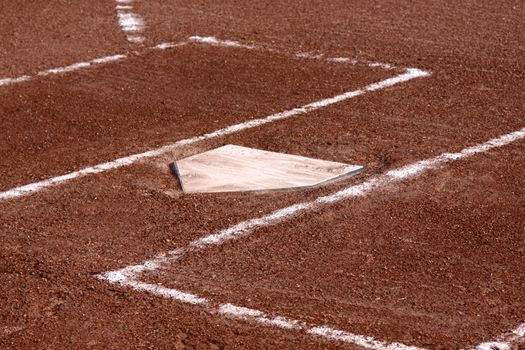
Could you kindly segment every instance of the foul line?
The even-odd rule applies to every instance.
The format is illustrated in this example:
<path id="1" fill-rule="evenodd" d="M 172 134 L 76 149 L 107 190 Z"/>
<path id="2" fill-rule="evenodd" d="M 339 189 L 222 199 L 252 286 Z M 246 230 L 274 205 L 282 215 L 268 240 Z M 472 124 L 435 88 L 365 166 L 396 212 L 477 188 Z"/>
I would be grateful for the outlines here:
<path id="1" fill-rule="evenodd" d="M 502 335 L 495 340 L 488 342 L 482 343 L 476 346 L 473 350 L 510 350 L 514 349 L 512 345 L 520 341 L 525 340 L 525 323 L 522 323 L 514 329 L 508 333 Z"/>
<path id="2" fill-rule="evenodd" d="M 247 220 L 221 231 L 190 242 L 187 247 L 160 254 L 154 258 L 141 264 L 129 266 L 119 270 L 107 272 L 97 276 L 97 278 L 139 291 L 148 292 L 159 297 L 170 298 L 184 303 L 204 306 L 211 312 L 265 325 L 286 329 L 294 329 L 333 340 L 355 344 L 366 348 L 378 350 L 395 350 L 418 349 L 418 348 L 396 343 L 386 343 L 367 336 L 358 335 L 324 326 L 311 326 L 301 321 L 289 319 L 281 316 L 271 317 L 260 311 L 230 304 L 220 304 L 194 294 L 153 284 L 146 283 L 139 280 L 141 274 L 157 270 L 180 259 L 190 253 L 212 246 L 216 246 L 237 238 L 251 234 L 263 227 L 274 225 L 293 218 L 306 212 L 320 209 L 329 205 L 353 198 L 366 196 L 377 190 L 385 188 L 410 179 L 416 178 L 431 170 L 437 169 L 445 164 L 498 148 L 525 138 L 525 128 L 516 131 L 490 140 L 484 143 L 468 147 L 457 153 L 444 153 L 436 157 L 424 160 L 389 171 L 359 184 L 350 186 L 329 195 L 319 197 L 312 201 L 295 204 L 275 211 L 263 217 Z M 501 350 L 511 349 L 509 344 L 525 336 L 525 323 L 509 335 L 496 342 L 480 344 L 476 349 L 481 350 L 493 349 L 489 346 L 499 345 Z"/>
<path id="3" fill-rule="evenodd" d="M 325 107 L 371 92 L 387 88 L 416 78 L 428 76 L 430 73 L 425 71 L 413 68 L 408 68 L 405 72 L 394 77 L 383 80 L 379 82 L 370 84 L 361 89 L 347 92 L 333 97 L 320 100 L 309 104 L 257 119 L 253 119 L 226 127 L 203 135 L 181 140 L 157 149 L 120 158 L 63 175 L 51 178 L 41 181 L 21 186 L 0 192 L 0 201 L 3 201 L 24 196 L 79 178 L 108 171 L 114 169 L 129 165 L 141 160 L 158 156 L 184 146 L 236 133 L 240 131 L 260 126 L 269 123 L 290 118 L 300 115 Z"/>
<path id="4" fill-rule="evenodd" d="M 145 49 L 146 50 L 163 50 L 170 49 L 186 45 L 189 43 L 195 43 L 207 45 L 226 47 L 240 48 L 252 50 L 256 49 L 261 51 L 272 52 L 282 54 L 288 54 L 300 59 L 310 59 L 323 60 L 328 62 L 357 64 L 358 60 L 348 57 L 329 57 L 322 54 L 306 52 L 290 53 L 290 52 L 261 45 L 248 44 L 237 41 L 229 40 L 223 40 L 213 37 L 191 36 L 186 41 L 174 42 L 164 42 Z M 0 78 L 0 87 L 29 81 L 40 76 L 58 75 L 75 71 L 98 65 L 112 62 L 131 57 L 124 53 L 100 57 L 87 61 L 77 62 L 67 66 L 58 67 L 45 70 L 39 72 L 34 75 L 24 75 L 12 78 Z M 381 68 L 385 70 L 392 70 L 397 67 L 384 63 L 372 62 L 368 62 L 367 65 L 372 68 Z M 131 5 L 117 5 L 116 10 L 127 10 L 132 9 Z M 132 26 L 130 28 L 137 28 Z"/>
<path id="5" fill-rule="evenodd" d="M 128 41 L 134 43 L 142 43 L 145 39 L 142 34 L 144 27 L 144 20 L 138 15 L 133 12 L 133 5 L 132 7 L 133 0 L 116 0 L 117 4 L 115 8 L 117 12 L 118 21 L 123 31 L 126 35 Z"/>

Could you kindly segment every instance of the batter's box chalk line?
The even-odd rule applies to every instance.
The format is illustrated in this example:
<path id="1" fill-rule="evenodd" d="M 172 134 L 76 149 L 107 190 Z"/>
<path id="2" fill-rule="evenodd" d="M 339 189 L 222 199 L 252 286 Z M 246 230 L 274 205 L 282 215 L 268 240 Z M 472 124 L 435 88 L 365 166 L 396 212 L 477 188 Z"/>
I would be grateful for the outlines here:
<path id="1" fill-rule="evenodd" d="M 174 263 L 188 254 L 253 234 L 260 228 L 276 225 L 310 211 L 321 210 L 330 205 L 346 200 L 367 196 L 380 189 L 391 188 L 404 181 L 417 178 L 432 170 L 437 170 L 451 163 L 504 146 L 525 138 L 525 127 L 514 132 L 500 136 L 477 145 L 465 148 L 461 152 L 451 153 L 444 153 L 438 156 L 416 162 L 371 178 L 359 184 L 349 186 L 331 194 L 319 197 L 309 202 L 298 203 L 275 211 L 261 217 L 244 221 L 226 229 L 191 242 L 185 247 L 161 254 L 156 257 L 141 264 L 133 265 L 121 269 L 100 274 L 96 278 L 138 291 L 150 293 L 159 297 L 168 298 L 187 304 L 196 305 L 206 308 L 209 312 L 245 321 L 287 330 L 293 330 L 335 341 L 349 343 L 369 349 L 382 350 L 393 350 L 422 349 L 415 346 L 410 346 L 395 342 L 391 343 L 378 340 L 370 336 L 359 335 L 333 328 L 327 325 L 310 325 L 305 322 L 281 316 L 269 315 L 262 311 L 226 303 L 218 303 L 195 294 L 140 281 L 142 274 L 160 269 Z M 495 341 L 481 343 L 473 348 L 477 350 L 511 350 L 512 343 L 521 340 L 525 337 L 525 322 L 509 333 L 501 336 Z"/>
<path id="2" fill-rule="evenodd" d="M 162 50 L 171 49 L 193 43 L 207 45 L 265 51 L 288 55 L 302 59 L 310 59 L 323 60 L 328 62 L 357 64 L 358 60 L 348 57 L 332 57 L 317 53 L 295 52 L 269 47 L 262 45 L 248 44 L 233 40 L 222 40 L 214 37 L 192 36 L 186 40 L 175 42 L 163 42 L 145 49 L 144 51 L 155 50 Z M 0 87 L 29 81 L 38 77 L 63 74 L 68 73 L 102 64 L 105 64 L 131 57 L 126 53 L 105 56 L 81 62 L 77 62 L 67 66 L 58 67 L 45 70 L 39 72 L 34 75 L 24 75 L 12 78 L 0 78 Z M 376 67 L 388 70 L 396 69 L 396 67 L 386 63 L 370 62 L 365 63 L 370 67 Z M 127 10 L 132 9 L 132 5 L 117 5 L 116 10 Z M 137 29 L 137 26 L 132 26 L 133 29 Z"/>
<path id="3" fill-rule="evenodd" d="M 134 43 L 142 43 L 145 39 L 143 35 L 144 25 L 145 27 L 143 18 L 134 12 L 133 7 L 134 0 L 116 0 L 116 4 L 115 8 L 119 24 L 122 30 L 125 34 L 129 42 Z"/>
<path id="4" fill-rule="evenodd" d="M 201 135 L 177 141 L 153 150 L 127 156 L 72 172 L 37 182 L 16 187 L 0 193 L 0 201 L 8 200 L 25 196 L 90 175 L 98 174 L 130 165 L 143 160 L 156 157 L 183 147 L 207 140 L 215 139 L 274 122 L 300 116 L 316 110 L 336 104 L 362 95 L 404 83 L 417 78 L 427 77 L 431 73 L 415 68 L 404 68 L 402 72 L 394 76 L 365 86 L 359 89 L 347 92 L 331 97 L 312 102 L 303 106 L 287 110 L 261 118 L 251 119 L 235 124 Z M 213 37 L 204 37 L 192 36 L 188 40 L 171 43 L 161 43 L 148 49 L 153 50 L 165 50 L 180 47 L 192 43 L 206 45 L 219 46 L 250 50 L 254 49 L 285 54 L 290 54 L 289 52 L 230 40 L 220 40 Z M 50 69 L 40 72 L 36 76 L 44 76 L 62 74 L 94 66 L 124 59 L 129 57 L 126 53 L 98 58 L 85 62 L 76 63 L 68 66 Z M 35 77 L 27 76 L 17 78 L 0 80 L 0 86 L 28 81 Z M 292 55 L 298 59 L 304 58 L 301 53 Z M 315 58 L 331 61 L 331 58 Z"/>

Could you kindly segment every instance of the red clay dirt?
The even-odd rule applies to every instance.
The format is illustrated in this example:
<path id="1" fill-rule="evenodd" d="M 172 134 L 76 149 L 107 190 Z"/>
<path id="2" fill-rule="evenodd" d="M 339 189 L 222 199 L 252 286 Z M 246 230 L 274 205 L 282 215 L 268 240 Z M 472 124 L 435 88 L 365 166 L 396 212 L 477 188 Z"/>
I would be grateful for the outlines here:
<path id="1" fill-rule="evenodd" d="M 432 76 L 368 94 L 311 113 L 187 147 L 125 168 L 83 178 L 22 198 L 0 202 L 0 347 L 4 349 L 136 348 L 197 349 L 351 349 L 355 346 L 304 334 L 229 319 L 197 307 L 116 286 L 96 279 L 94 275 L 137 263 L 243 221 L 301 201 L 307 201 L 412 162 L 461 149 L 525 127 L 525 45 L 525 7 L 522 1 L 407 2 L 311 1 L 249 3 L 230 0 L 219 2 L 136 2 L 133 7 L 145 20 L 146 46 L 129 45 L 117 24 L 112 0 L 83 3 L 48 1 L 45 6 L 36 3 L 0 5 L 8 20 L 0 24 L 1 33 L 21 33 L 1 37 L 0 79 L 120 52 L 129 52 L 130 59 L 83 71 L 0 88 L 0 153 L 0 191 L 183 139 L 252 118 L 261 117 L 353 89 L 398 73 L 296 58 L 281 54 L 194 45 L 159 52 L 144 48 L 162 41 L 177 41 L 196 34 L 265 44 L 288 52 L 313 51 L 428 69 Z M 327 324 L 350 332 L 431 349 L 468 348 L 506 332 L 525 321 L 525 273 L 521 267 L 525 251 L 525 142 L 520 142 L 436 169 L 423 176 L 357 200 L 346 201 L 261 230 L 250 236 L 196 253 L 161 271 L 144 275 L 144 280 L 178 288 L 222 302 L 229 302 L 316 324 Z M 228 143 L 368 166 L 367 173 L 315 190 L 287 192 L 183 195 L 166 165 L 174 160 Z M 41 30 L 37 36 L 28 22 Z"/>
<path id="2" fill-rule="evenodd" d="M 9 86 L 0 92 L 4 100 L 1 121 L 7 136 L 0 143 L 0 147 L 10 156 L 0 160 L 0 169 L 4 175 L 0 181 L 0 190 L 76 170 L 80 167 L 96 164 L 216 130 L 249 119 L 262 117 L 359 88 L 395 75 L 399 73 L 359 66 L 294 59 L 285 55 L 235 49 L 191 45 L 161 52 L 151 51 L 125 61 L 53 78 L 41 78 L 28 84 Z"/>
<path id="3" fill-rule="evenodd" d="M 0 23 L 0 77 L 14 77 L 37 72 L 41 70 L 70 64 L 120 52 L 129 49 L 125 36 L 118 26 L 115 17 L 115 1 L 99 1 L 63 0 L 40 1 L 24 1 L 4 2 L 0 3 L 0 12 L 2 16 Z"/>

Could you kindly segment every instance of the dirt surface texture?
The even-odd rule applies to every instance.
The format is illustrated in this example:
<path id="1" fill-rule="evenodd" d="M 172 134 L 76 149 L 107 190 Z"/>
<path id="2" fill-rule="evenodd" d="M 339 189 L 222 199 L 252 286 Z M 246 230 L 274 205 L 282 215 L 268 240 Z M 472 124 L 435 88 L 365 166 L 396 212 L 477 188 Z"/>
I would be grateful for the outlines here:
<path id="1" fill-rule="evenodd" d="M 360 349 L 393 350 L 444 349 L 525 350 L 525 3 L 521 1 L 359 1 L 355 0 L 239 1 L 54 0 L 0 3 L 0 45 L 0 349 Z M 313 188 L 285 191 L 184 194 L 169 166 L 175 161 L 226 145 L 235 145 L 366 167 L 361 173 Z"/>

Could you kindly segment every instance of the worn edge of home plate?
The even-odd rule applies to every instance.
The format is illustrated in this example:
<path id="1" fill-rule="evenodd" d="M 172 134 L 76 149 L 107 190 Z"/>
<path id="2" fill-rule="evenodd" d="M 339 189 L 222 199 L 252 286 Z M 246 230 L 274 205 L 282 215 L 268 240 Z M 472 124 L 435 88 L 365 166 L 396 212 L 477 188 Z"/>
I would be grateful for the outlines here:
<path id="1" fill-rule="evenodd" d="M 172 172 L 177 178 L 183 192 L 188 193 L 214 193 L 237 192 L 262 192 L 291 191 L 316 188 L 354 176 L 365 170 L 363 166 L 319 159 L 292 154 L 288 154 L 263 150 L 228 144 L 214 149 L 178 160 L 169 165 Z M 245 166 L 258 169 L 255 177 L 267 170 L 271 173 L 275 168 L 272 161 L 278 161 L 279 165 L 277 172 L 282 174 L 278 176 L 274 173 L 272 179 L 266 178 L 266 182 L 256 182 L 250 175 L 250 185 L 236 186 L 231 183 L 248 179 L 240 177 L 244 166 L 237 162 L 243 158 L 243 153 L 249 155 L 245 159 Z M 217 166 L 217 159 L 223 159 L 219 162 L 222 167 L 222 175 L 226 173 L 229 177 L 228 183 L 213 184 L 213 179 L 221 174 Z M 321 174 L 315 181 L 305 174 L 315 174 L 317 169 L 324 174 L 321 179 Z M 292 179 L 297 183 L 288 185 L 282 184 L 278 185 L 274 182 L 287 181 Z M 216 160 L 206 166 L 206 160 L 215 155 Z M 233 155 L 234 160 L 232 165 L 231 160 Z M 264 163 L 262 167 L 256 165 Z M 331 167 L 332 171 L 326 171 Z M 268 162 L 264 162 L 265 157 Z"/>

